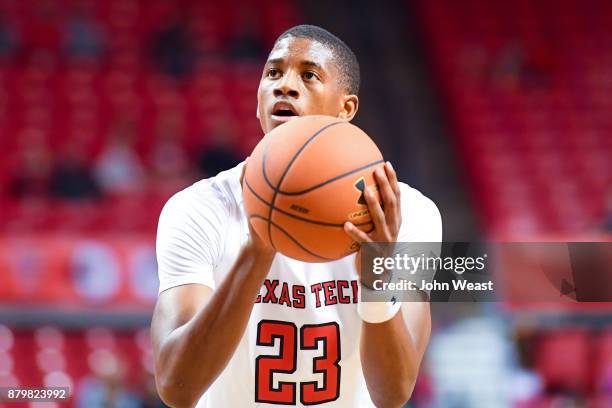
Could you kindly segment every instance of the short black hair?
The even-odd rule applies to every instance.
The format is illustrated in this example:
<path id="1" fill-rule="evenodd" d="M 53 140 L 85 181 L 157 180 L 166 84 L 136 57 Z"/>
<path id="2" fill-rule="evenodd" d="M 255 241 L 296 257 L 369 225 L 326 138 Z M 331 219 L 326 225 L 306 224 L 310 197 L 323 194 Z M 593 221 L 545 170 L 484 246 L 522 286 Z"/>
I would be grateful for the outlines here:
<path id="1" fill-rule="evenodd" d="M 286 37 L 305 38 L 317 42 L 329 48 L 332 52 L 334 57 L 334 61 L 340 71 L 341 76 L 340 81 L 348 93 L 357 95 L 360 87 L 360 72 L 358 60 L 353 52 L 348 45 L 335 35 L 324 29 L 318 26 L 312 25 L 297 25 L 287 30 L 278 37 L 274 45 Z"/>

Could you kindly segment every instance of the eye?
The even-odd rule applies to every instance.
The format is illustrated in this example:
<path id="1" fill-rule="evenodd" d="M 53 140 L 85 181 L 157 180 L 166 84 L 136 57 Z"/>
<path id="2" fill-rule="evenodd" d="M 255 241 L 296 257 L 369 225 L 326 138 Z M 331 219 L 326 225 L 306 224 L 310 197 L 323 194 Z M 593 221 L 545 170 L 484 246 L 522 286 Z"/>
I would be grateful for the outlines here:
<path id="1" fill-rule="evenodd" d="M 281 73 L 281 72 L 279 69 L 275 68 L 272 68 L 268 69 L 266 76 L 271 79 L 276 79 L 280 77 Z"/>
<path id="2" fill-rule="evenodd" d="M 305 71 L 303 74 L 303 78 L 306 80 L 313 80 L 318 79 L 318 76 L 312 71 Z"/>

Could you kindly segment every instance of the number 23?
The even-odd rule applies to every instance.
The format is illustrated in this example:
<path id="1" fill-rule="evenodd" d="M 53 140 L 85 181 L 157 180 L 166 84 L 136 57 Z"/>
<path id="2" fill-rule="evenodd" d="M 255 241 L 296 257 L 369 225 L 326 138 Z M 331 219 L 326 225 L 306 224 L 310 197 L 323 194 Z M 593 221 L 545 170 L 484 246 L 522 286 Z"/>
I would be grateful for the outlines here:
<path id="1" fill-rule="evenodd" d="M 277 387 L 273 387 L 273 373 L 285 373 L 290 374 L 296 372 L 297 354 L 297 326 L 290 322 L 271 320 L 263 320 L 258 323 L 257 340 L 257 346 L 274 346 L 275 339 L 280 339 L 280 355 L 264 355 L 256 357 L 255 380 L 255 402 L 290 405 L 296 405 L 296 382 L 279 382 Z M 300 330 L 300 350 L 318 350 L 318 342 L 323 342 L 323 355 L 313 359 L 313 373 L 323 373 L 323 387 L 317 387 L 317 381 L 300 382 L 300 402 L 304 405 L 313 405 L 333 401 L 339 397 L 340 379 L 341 368 L 338 363 L 341 357 L 341 351 L 339 335 L 339 325 L 334 322 L 320 324 L 303 325 Z"/>

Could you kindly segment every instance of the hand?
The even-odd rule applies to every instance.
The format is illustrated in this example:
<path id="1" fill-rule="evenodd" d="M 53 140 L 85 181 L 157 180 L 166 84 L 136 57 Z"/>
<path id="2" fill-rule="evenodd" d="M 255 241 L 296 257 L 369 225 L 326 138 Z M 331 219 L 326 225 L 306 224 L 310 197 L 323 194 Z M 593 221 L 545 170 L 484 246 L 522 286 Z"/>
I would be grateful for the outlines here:
<path id="1" fill-rule="evenodd" d="M 247 220 L 249 231 L 249 241 L 247 244 L 247 248 L 253 251 L 257 254 L 265 255 L 273 257 L 276 252 L 273 248 L 268 245 L 261 239 L 253 228 L 250 221 Z M 249 158 L 245 159 L 245 164 L 243 167 L 240 179 L 240 183 L 242 188 L 245 173 Z"/>
<path id="2" fill-rule="evenodd" d="M 380 193 L 382 200 L 382 206 L 375 198 L 373 193 L 367 188 L 363 191 L 368 207 L 370 216 L 374 225 L 374 229 L 368 233 L 362 231 L 349 221 L 344 224 L 344 230 L 351 238 L 360 244 L 373 242 L 388 243 L 393 243 L 397 240 L 401 224 L 400 190 L 398 185 L 397 176 L 390 162 L 386 162 L 385 166 L 377 168 L 374 173 L 375 179 L 379 188 Z M 361 248 L 356 259 L 356 265 L 358 273 L 360 273 Z"/>

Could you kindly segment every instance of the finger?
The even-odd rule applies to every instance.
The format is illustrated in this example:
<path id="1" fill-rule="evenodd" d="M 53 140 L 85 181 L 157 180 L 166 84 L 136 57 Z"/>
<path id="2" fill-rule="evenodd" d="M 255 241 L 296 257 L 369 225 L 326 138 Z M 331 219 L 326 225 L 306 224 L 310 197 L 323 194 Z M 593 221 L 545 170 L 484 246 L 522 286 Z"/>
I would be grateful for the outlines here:
<path id="1" fill-rule="evenodd" d="M 388 207 L 386 206 L 394 205 L 396 200 L 394 191 L 391 187 L 389 180 L 383 167 L 379 167 L 374 172 L 379 189 L 385 209 Z"/>
<path id="2" fill-rule="evenodd" d="M 375 174 L 384 205 L 385 210 L 384 213 L 385 219 L 388 224 L 395 221 L 397 217 L 397 199 L 394 192 L 391 187 L 390 183 L 385 172 L 382 168 L 376 168 Z"/>
<path id="3" fill-rule="evenodd" d="M 369 236 L 364 232 L 358 229 L 355 225 L 350 222 L 345 222 L 344 226 L 344 230 L 347 235 L 352 239 L 357 242 L 361 244 L 363 243 L 372 242 Z"/>
<path id="4" fill-rule="evenodd" d="M 394 191 L 395 195 L 399 202 L 400 194 L 400 190 L 398 182 L 397 175 L 391 163 L 392 162 L 387 162 L 385 166 L 385 171 L 386 173 L 392 189 Z"/>
<path id="5" fill-rule="evenodd" d="M 370 216 L 374 224 L 374 230 L 383 233 L 387 230 L 387 226 L 385 220 L 385 214 L 380 204 L 376 199 L 373 193 L 367 187 L 364 191 L 364 196 L 366 200 L 368 207 Z"/>
<path id="6" fill-rule="evenodd" d="M 385 171 L 390 184 L 395 196 L 396 203 L 395 208 L 394 216 L 390 217 L 391 214 L 386 214 L 388 223 L 398 230 L 401 223 L 401 190 L 400 190 L 396 172 L 393 168 L 391 162 L 387 162 L 385 166 Z"/>

